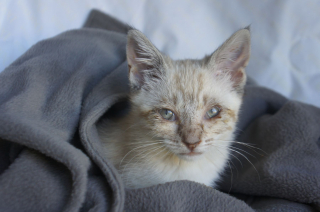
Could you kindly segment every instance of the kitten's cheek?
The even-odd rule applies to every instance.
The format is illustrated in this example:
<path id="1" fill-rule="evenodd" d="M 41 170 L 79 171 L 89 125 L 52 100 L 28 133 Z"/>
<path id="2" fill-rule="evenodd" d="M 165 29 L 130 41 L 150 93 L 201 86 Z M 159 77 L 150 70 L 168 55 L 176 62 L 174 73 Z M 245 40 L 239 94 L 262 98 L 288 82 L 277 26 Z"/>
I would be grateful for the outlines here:
<path id="1" fill-rule="evenodd" d="M 168 149 L 173 152 L 176 151 L 177 147 L 178 147 L 177 144 L 172 141 L 168 139 L 164 139 L 163 145 Z"/>
<path id="2" fill-rule="evenodd" d="M 171 140 L 166 140 L 165 143 L 165 145 L 168 150 L 176 155 L 178 155 L 183 152 L 187 152 L 187 150 L 180 146 L 178 143 L 170 141 Z"/>

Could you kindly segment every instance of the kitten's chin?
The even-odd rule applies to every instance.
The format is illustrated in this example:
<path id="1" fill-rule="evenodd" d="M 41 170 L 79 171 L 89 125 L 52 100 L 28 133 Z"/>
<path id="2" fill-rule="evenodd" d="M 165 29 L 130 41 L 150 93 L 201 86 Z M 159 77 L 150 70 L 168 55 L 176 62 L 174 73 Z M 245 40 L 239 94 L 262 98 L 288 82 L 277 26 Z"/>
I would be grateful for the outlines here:
<path id="1" fill-rule="evenodd" d="M 191 152 L 187 153 L 181 153 L 177 154 L 179 158 L 187 161 L 193 161 L 197 160 L 203 156 L 203 153 L 199 152 Z"/>

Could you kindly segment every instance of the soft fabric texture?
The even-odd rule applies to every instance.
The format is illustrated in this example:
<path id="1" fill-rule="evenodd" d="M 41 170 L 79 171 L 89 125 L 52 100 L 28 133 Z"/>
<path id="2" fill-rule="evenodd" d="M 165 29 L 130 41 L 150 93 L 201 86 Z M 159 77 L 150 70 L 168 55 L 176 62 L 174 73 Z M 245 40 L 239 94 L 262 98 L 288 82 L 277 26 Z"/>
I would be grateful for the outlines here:
<path id="1" fill-rule="evenodd" d="M 234 158 L 222 176 L 218 190 L 196 183 L 187 181 L 173 182 L 142 189 L 125 190 L 117 172 L 111 164 L 102 157 L 100 142 L 97 134 L 96 123 L 115 103 L 124 101 L 128 90 L 127 67 L 125 52 L 127 26 L 105 15 L 95 11 L 91 15 L 84 29 L 70 31 L 40 42 L 35 45 L 0 74 L 0 211 L 174 211 L 314 211 L 320 208 L 320 109 L 303 103 L 288 100 L 275 92 L 251 83 L 247 84 L 238 129 L 238 141 L 250 143 L 266 152 L 256 149 L 256 153 L 243 145 L 234 146 L 252 162 L 252 165 L 242 156 L 233 152 L 241 162 Z M 123 111 L 120 106 L 112 109 Z M 104 29 L 92 29 L 91 26 Z M 246 151 L 255 157 L 241 151 Z"/>

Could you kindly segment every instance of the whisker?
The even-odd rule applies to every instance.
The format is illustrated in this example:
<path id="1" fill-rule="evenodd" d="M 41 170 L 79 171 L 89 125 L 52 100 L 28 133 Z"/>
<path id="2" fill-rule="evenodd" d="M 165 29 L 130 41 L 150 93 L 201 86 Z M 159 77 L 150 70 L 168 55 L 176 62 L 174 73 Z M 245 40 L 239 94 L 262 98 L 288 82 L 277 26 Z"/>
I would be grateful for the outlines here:
<path id="1" fill-rule="evenodd" d="M 145 157 L 139 158 L 142 160 L 143 159 L 153 152 L 156 151 L 161 148 L 165 146 L 161 146 L 159 147 L 152 148 L 152 151 L 151 151 L 144 156 Z M 144 151 L 140 153 L 132 158 L 131 159 L 126 165 L 123 170 L 124 173 L 127 167 L 134 158 L 142 154 L 147 151 L 149 151 L 147 150 L 145 151 Z M 133 164 L 134 165 L 140 161 L 138 161 Z"/>
<path id="2" fill-rule="evenodd" d="M 231 148 L 236 149 L 245 153 L 255 158 L 257 158 L 255 156 L 244 150 L 240 148 L 230 146 L 229 148 Z"/>
<path id="3" fill-rule="evenodd" d="M 252 147 L 260 150 L 263 150 L 259 148 L 254 146 L 254 145 L 258 145 L 257 144 L 251 143 L 247 143 L 236 141 L 233 140 L 232 142 L 245 145 L 248 145 Z"/>
<path id="4" fill-rule="evenodd" d="M 236 157 L 235 155 L 233 155 L 231 152 L 230 154 L 233 157 L 236 158 L 240 163 L 242 168 L 243 168 L 243 164 L 239 158 Z M 234 163 L 232 162 L 232 163 Z M 236 169 L 238 169 L 236 168 Z M 236 167 L 236 166 L 235 166 Z M 238 170 L 237 171 L 238 171 Z"/>
<path id="5" fill-rule="evenodd" d="M 241 165 L 242 169 L 243 167 L 243 165 L 240 159 L 239 159 L 231 153 L 230 154 L 230 155 L 238 160 Z M 218 150 L 219 146 L 213 145 L 211 146 L 218 147 L 217 149 L 222 155 L 222 153 Z M 221 146 L 220 145 L 220 147 L 221 147 Z M 236 167 L 236 166 L 235 165 L 235 167 Z"/>
<path id="6" fill-rule="evenodd" d="M 215 141 L 226 141 L 233 142 L 236 140 L 228 140 L 220 139 L 210 138 L 213 139 Z M 248 144 L 255 145 L 257 144 L 251 143 L 245 143 Z M 241 143 L 243 143 L 242 141 Z"/>
<path id="7" fill-rule="evenodd" d="M 240 130 L 240 132 L 244 132 L 245 131 L 239 128 L 240 127 L 235 126 L 235 130 L 239 132 Z M 236 133 L 237 133 L 237 132 L 236 131 Z"/>
<path id="8" fill-rule="evenodd" d="M 231 159 L 228 159 L 228 161 L 230 161 L 235 169 L 236 169 L 237 173 L 237 178 L 239 174 L 239 172 L 237 168 Z M 235 156 L 231 153 L 229 153 L 230 155 L 238 160 L 239 160 L 239 163 L 240 161 L 242 168 L 243 166 L 240 160 Z"/>
<path id="9" fill-rule="evenodd" d="M 255 156 L 244 150 L 236 147 L 228 146 L 222 146 L 220 147 L 225 147 L 229 149 L 236 149 L 245 153 L 246 153 L 251 156 L 255 158 L 257 158 Z M 209 146 L 212 144 L 207 144 Z"/>
<path id="10" fill-rule="evenodd" d="M 153 140 L 151 141 L 147 141 L 135 142 L 131 142 L 124 145 L 131 145 L 142 144 L 157 143 L 164 143 L 163 140 Z"/>
<path id="11" fill-rule="evenodd" d="M 244 144 L 249 145 L 253 147 L 255 147 L 253 146 L 258 144 L 250 143 L 238 142 L 234 140 L 226 140 L 218 139 L 214 139 L 214 141 L 219 141 L 232 142 Z M 255 148 L 257 148 L 256 146 Z"/>
<path id="12" fill-rule="evenodd" d="M 141 159 L 144 159 L 145 158 L 153 152 L 164 147 L 165 148 L 151 157 L 154 157 L 166 149 L 165 146 L 162 146 L 157 149 L 152 151 L 141 157 Z"/>
<path id="13" fill-rule="evenodd" d="M 230 188 L 228 193 L 230 193 L 231 189 L 232 189 L 233 179 L 233 174 L 232 169 L 230 163 L 231 162 L 233 164 L 237 171 L 237 175 L 238 174 L 238 170 L 232 161 L 233 160 L 228 159 L 228 161 L 226 162 L 228 162 L 231 173 L 231 183 Z M 218 152 L 222 155 L 224 156 L 224 155 L 217 147 Z M 211 161 L 211 160 L 209 161 L 213 163 L 213 165 L 217 166 Z M 240 163 L 242 162 L 238 159 L 240 162 Z M 231 154 L 230 154 L 230 155 L 234 156 Z"/>
<path id="14" fill-rule="evenodd" d="M 231 142 L 245 146 L 249 148 L 253 151 L 261 156 L 265 156 L 261 154 L 254 150 L 255 149 L 260 151 L 267 155 L 269 154 L 267 153 L 263 150 L 260 148 L 254 146 L 252 145 L 256 145 L 255 144 L 240 142 L 235 141 L 231 140 L 213 140 L 215 141 L 219 141 L 217 142 L 222 141 L 224 141 Z"/>
<path id="15" fill-rule="evenodd" d="M 257 173 L 259 178 L 259 181 L 261 181 L 260 175 L 259 175 L 258 171 L 251 161 L 243 154 L 240 152 L 230 148 L 228 148 L 229 150 L 237 153 L 246 159 L 253 167 Z M 218 147 L 220 146 L 215 146 Z M 226 146 L 221 146 L 224 147 Z"/>
<path id="16" fill-rule="evenodd" d="M 127 156 L 128 155 L 133 151 L 137 149 L 142 148 L 153 145 L 160 144 L 158 143 L 150 143 L 152 144 L 148 144 L 136 147 L 137 148 L 134 148 L 127 153 L 126 154 L 120 162 L 119 166 L 121 166 L 121 165 L 123 161 Z"/>
<path id="17" fill-rule="evenodd" d="M 253 167 L 256 171 L 258 175 L 259 179 L 259 181 L 261 181 L 260 176 L 257 169 L 256 168 L 250 160 L 244 155 L 238 151 L 231 149 L 230 150 L 235 152 L 239 154 L 245 158 Z"/>
<path id="18" fill-rule="evenodd" d="M 158 147 L 153 147 L 150 149 L 146 149 L 148 150 L 143 151 L 136 155 L 132 158 L 131 157 L 130 161 L 127 162 L 125 168 L 124 166 L 123 172 L 125 172 L 127 165 L 129 165 L 132 160 L 136 157 L 140 155 L 149 150 L 153 150 L 150 152 L 154 152 L 152 151 L 160 148 Z M 161 145 L 160 149 L 162 147 Z M 121 166 L 121 163 L 120 164 Z"/>
<path id="19" fill-rule="evenodd" d="M 262 152 L 267 155 L 269 154 L 262 149 L 251 145 L 254 145 L 252 144 L 245 143 L 243 142 L 239 142 L 233 141 L 234 143 L 246 146 L 249 148 L 249 147 L 252 148 L 254 148 L 252 149 L 253 151 L 254 151 L 258 154 L 262 156 L 265 156 L 260 154 L 259 153 L 254 150 L 253 150 L 253 149 L 257 149 L 258 150 Z"/>
<path id="20" fill-rule="evenodd" d="M 232 188 L 233 180 L 233 174 L 231 166 L 229 162 L 230 161 L 227 161 L 231 172 L 231 181 L 230 190 L 229 188 L 228 194 L 230 194 Z"/>
<path id="21" fill-rule="evenodd" d="M 165 146 L 160 146 L 165 148 L 154 155 L 152 155 L 150 159 L 157 156 L 157 155 L 166 150 Z M 148 157 L 147 156 L 147 155 L 151 154 L 150 153 L 146 155 L 145 156 L 145 157 L 142 158 Z M 159 147 L 159 149 L 160 149 L 160 148 Z M 153 152 L 154 152 L 154 151 L 153 150 Z"/>
<path id="22" fill-rule="evenodd" d="M 131 125 L 126 129 L 123 131 L 125 132 L 131 128 L 139 124 L 137 123 Z"/>

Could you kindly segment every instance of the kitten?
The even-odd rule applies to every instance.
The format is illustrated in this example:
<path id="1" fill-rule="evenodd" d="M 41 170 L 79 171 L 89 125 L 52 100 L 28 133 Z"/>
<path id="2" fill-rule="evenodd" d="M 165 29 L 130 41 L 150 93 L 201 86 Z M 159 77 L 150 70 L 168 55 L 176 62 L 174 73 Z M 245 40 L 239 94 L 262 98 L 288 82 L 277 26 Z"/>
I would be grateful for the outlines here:
<path id="1" fill-rule="evenodd" d="M 163 54 L 138 30 L 130 30 L 128 34 L 127 51 L 127 57 L 131 90 L 130 97 L 131 107 L 130 112 L 125 117 L 105 120 L 98 127 L 99 135 L 102 141 L 106 158 L 112 162 L 121 175 L 125 186 L 129 188 L 140 188 L 177 180 L 189 180 L 202 183 L 208 186 L 213 186 L 226 165 L 230 154 L 228 148 L 233 141 L 235 128 L 244 90 L 246 79 L 245 69 L 250 56 L 250 36 L 249 27 L 236 32 L 210 56 L 206 56 L 201 60 L 173 60 Z"/>

